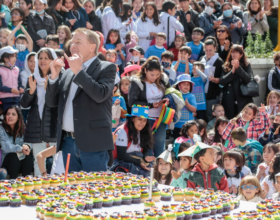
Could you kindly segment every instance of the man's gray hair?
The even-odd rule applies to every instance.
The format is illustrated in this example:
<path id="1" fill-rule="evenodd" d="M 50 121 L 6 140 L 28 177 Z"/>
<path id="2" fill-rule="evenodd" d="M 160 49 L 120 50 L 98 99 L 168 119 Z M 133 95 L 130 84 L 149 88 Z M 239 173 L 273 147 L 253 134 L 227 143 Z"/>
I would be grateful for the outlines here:
<path id="1" fill-rule="evenodd" d="M 89 43 L 97 45 L 96 46 L 95 51 L 95 55 L 99 54 L 98 53 L 98 51 L 100 43 L 100 39 L 99 35 L 95 32 L 91 30 L 84 28 L 80 28 L 76 29 L 73 33 L 73 35 L 77 33 L 85 33 L 83 34 L 87 35 L 87 40 L 88 38 Z"/>

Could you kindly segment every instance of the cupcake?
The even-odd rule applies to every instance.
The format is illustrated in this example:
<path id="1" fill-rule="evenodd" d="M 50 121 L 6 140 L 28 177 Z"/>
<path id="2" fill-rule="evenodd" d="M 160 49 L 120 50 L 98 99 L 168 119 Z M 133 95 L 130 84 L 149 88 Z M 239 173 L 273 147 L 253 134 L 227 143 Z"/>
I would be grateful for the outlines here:
<path id="1" fill-rule="evenodd" d="M 94 194 L 93 199 L 93 208 L 102 208 L 103 199 L 99 193 L 95 193 L 97 194 Z"/>
<path id="2" fill-rule="evenodd" d="M 132 200 L 132 204 L 137 204 L 141 203 L 141 197 L 140 193 L 136 192 L 137 191 L 132 191 L 131 194 Z"/>
<path id="3" fill-rule="evenodd" d="M 26 205 L 29 206 L 36 206 L 38 201 L 36 194 L 30 194 L 25 196 L 26 201 Z"/>
<path id="4" fill-rule="evenodd" d="M 159 189 L 157 188 L 153 188 L 152 191 L 152 198 L 155 202 L 159 202 L 161 197 L 161 194 Z"/>
<path id="5" fill-rule="evenodd" d="M 54 208 L 51 207 L 47 207 L 45 211 L 44 212 L 44 220 L 53 220 L 54 218 Z"/>
<path id="6" fill-rule="evenodd" d="M 144 219 L 149 220 L 157 220 L 158 219 L 156 213 L 153 212 L 149 212 L 146 214 L 146 218 Z"/>
<path id="7" fill-rule="evenodd" d="M 132 201 L 132 197 L 129 192 L 125 192 L 123 193 L 121 199 L 122 197 L 122 203 L 120 204 L 125 205 L 131 205 Z"/>
<path id="8" fill-rule="evenodd" d="M 48 177 L 42 177 L 42 181 L 41 179 L 42 183 L 42 188 L 46 188 L 50 187 L 50 178 Z"/>
<path id="9" fill-rule="evenodd" d="M 135 188 L 139 188 L 140 187 L 139 183 L 135 180 L 131 182 L 131 185 L 132 189 Z"/>
<path id="10" fill-rule="evenodd" d="M 174 201 L 184 201 L 184 193 L 181 188 L 177 187 L 175 187 L 173 191 L 173 197 Z"/>
<path id="11" fill-rule="evenodd" d="M 161 192 L 161 201 L 171 201 L 171 193 L 169 188 L 164 188 Z"/>
<path id="12" fill-rule="evenodd" d="M 155 206 L 155 202 L 151 199 L 147 199 L 144 203 L 144 207 L 151 207 Z"/>
<path id="13" fill-rule="evenodd" d="M 184 220 L 191 220 L 193 215 L 193 212 L 191 207 L 184 207 L 183 211 L 184 209 L 184 216 L 185 214 Z"/>
<path id="14" fill-rule="evenodd" d="M 167 219 L 166 215 L 164 211 L 160 211 L 156 214 L 158 215 L 158 220 L 167 220 Z"/>
<path id="15" fill-rule="evenodd" d="M 218 214 L 223 213 L 223 204 L 220 202 L 215 202 L 215 204 L 217 211 L 216 213 Z"/>
<path id="16" fill-rule="evenodd" d="M 167 220 L 176 220 L 177 217 L 175 211 L 170 209 L 166 209 L 168 210 L 165 210 L 165 215 L 166 213 Z"/>
<path id="17" fill-rule="evenodd" d="M 0 206 L 9 206 L 9 204 L 10 200 L 8 196 L 4 195 L 0 195 Z"/>
<path id="18" fill-rule="evenodd" d="M 209 217 L 211 212 L 209 205 L 204 204 L 203 206 L 202 204 L 202 217 Z"/>
<path id="19" fill-rule="evenodd" d="M 83 201 L 85 201 L 85 210 L 91 210 L 93 207 L 93 201 L 91 199 L 87 198 Z"/>
<path id="20" fill-rule="evenodd" d="M 113 196 L 113 206 L 120 206 L 122 202 L 122 199 L 120 194 L 119 193 L 115 193 Z"/>
<path id="21" fill-rule="evenodd" d="M 23 182 L 21 181 L 16 181 L 17 186 L 17 190 L 21 189 L 24 190 L 25 186 Z"/>
<path id="22" fill-rule="evenodd" d="M 145 190 L 141 192 L 141 203 L 143 203 L 149 198 L 149 194 L 148 190 Z"/>
<path id="23" fill-rule="evenodd" d="M 212 203 L 209 203 L 210 211 L 210 215 L 216 215 L 217 211 L 217 209 L 214 203 L 210 202 Z"/>
<path id="24" fill-rule="evenodd" d="M 192 188 L 186 188 L 184 191 L 185 200 L 188 201 L 192 201 L 192 200 L 194 196 L 194 192 Z"/>
<path id="25" fill-rule="evenodd" d="M 193 215 L 192 219 L 201 219 L 202 217 L 202 207 L 199 205 L 195 205 L 193 208 Z"/>
<path id="26" fill-rule="evenodd" d="M 67 179 L 70 185 L 72 185 L 76 183 L 76 179 L 75 178 L 72 174 L 68 174 Z"/>
<path id="27" fill-rule="evenodd" d="M 85 200 L 83 199 L 78 199 L 76 200 L 77 208 L 77 209 L 84 210 L 86 205 Z"/>
<path id="28" fill-rule="evenodd" d="M 30 191 L 34 189 L 34 185 L 33 181 L 29 180 L 24 180 L 23 182 L 25 186 L 24 189 L 26 191 Z"/>
<path id="29" fill-rule="evenodd" d="M 177 219 L 175 220 L 184 220 L 185 214 L 184 216 L 184 211 L 181 209 L 177 209 L 176 213 Z"/>
<path id="30" fill-rule="evenodd" d="M 11 180 L 10 182 L 11 186 L 11 190 L 14 192 L 16 192 L 18 188 L 17 189 L 17 185 L 16 180 Z"/>
<path id="31" fill-rule="evenodd" d="M 41 189 L 42 187 L 42 182 L 40 178 L 34 178 L 33 181 L 34 185 L 34 189 Z"/>
<path id="32" fill-rule="evenodd" d="M 66 219 L 67 215 L 68 214 L 66 210 L 60 209 L 58 209 L 54 211 L 54 218 L 52 219 L 57 220 L 62 220 Z"/>
<path id="33" fill-rule="evenodd" d="M 53 176 L 52 178 L 51 176 L 50 183 L 50 187 L 54 187 L 55 188 L 59 186 L 60 184 L 60 179 L 57 177 Z"/>
<path id="34" fill-rule="evenodd" d="M 107 195 L 103 196 L 103 205 L 101 206 L 106 207 L 112 207 L 113 205 L 113 198 L 110 196 L 105 196 Z"/>
<path id="35" fill-rule="evenodd" d="M 194 190 L 194 195 L 196 199 L 199 199 L 201 197 L 201 193 L 204 191 L 199 189 L 195 191 Z"/>
<path id="36" fill-rule="evenodd" d="M 227 200 L 223 200 L 223 212 L 230 212 L 230 202 Z"/>
<path id="37" fill-rule="evenodd" d="M 79 218 L 79 214 L 76 212 L 71 212 L 70 214 L 69 212 L 66 218 L 66 220 L 78 220 Z"/>
<path id="38" fill-rule="evenodd" d="M 86 180 L 85 176 L 81 173 L 79 173 L 79 174 L 75 176 L 76 182 L 78 184 L 85 183 L 86 181 Z"/>
<path id="39" fill-rule="evenodd" d="M 108 180 L 114 180 L 115 178 L 114 172 L 106 172 L 104 175 L 104 179 L 107 181 Z"/>
<path id="40" fill-rule="evenodd" d="M 10 206 L 13 207 L 17 207 L 21 206 L 22 201 L 20 196 L 18 195 L 12 195 L 14 196 L 10 197 Z"/>

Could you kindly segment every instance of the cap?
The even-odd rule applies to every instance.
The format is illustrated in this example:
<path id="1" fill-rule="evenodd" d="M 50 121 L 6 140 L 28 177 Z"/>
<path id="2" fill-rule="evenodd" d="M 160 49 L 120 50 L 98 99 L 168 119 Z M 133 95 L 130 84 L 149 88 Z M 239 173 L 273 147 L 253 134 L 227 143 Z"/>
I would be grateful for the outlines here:
<path id="1" fill-rule="evenodd" d="M 214 150 L 215 152 L 219 152 L 212 146 L 210 146 L 201 142 L 197 141 L 195 145 L 194 144 L 195 148 L 192 155 L 193 157 L 199 152 L 204 149 L 206 149 L 210 148 Z"/>
<path id="2" fill-rule="evenodd" d="M 135 116 L 143 118 L 152 119 L 150 118 L 149 117 L 149 108 L 148 106 L 134 105 L 133 105 L 131 110 L 131 114 L 126 114 L 126 116 L 130 117 Z"/>
<path id="3" fill-rule="evenodd" d="M 143 48 L 140 46 L 136 46 L 133 48 L 129 49 L 129 51 L 131 54 L 133 50 L 134 52 L 134 50 L 141 53 L 141 55 L 144 55 L 145 54 Z"/>
<path id="4" fill-rule="evenodd" d="M 193 154 L 196 147 L 195 145 L 194 145 L 190 147 L 184 151 L 179 154 L 178 153 L 178 157 L 186 156 L 188 157 L 192 157 L 191 166 L 195 164 L 197 161 L 193 158 Z"/>
<path id="5" fill-rule="evenodd" d="M 41 3 L 46 4 L 47 4 L 47 0 L 39 0 Z M 34 0 L 33 3 L 36 1 L 37 0 Z"/>
<path id="6" fill-rule="evenodd" d="M 6 46 L 0 49 L 0 59 L 4 53 L 12 54 L 20 52 L 18 50 L 13 48 L 13 47 L 10 46 Z"/>
<path id="7" fill-rule="evenodd" d="M 171 143 L 170 145 L 169 143 L 168 148 L 167 150 L 166 150 L 157 157 L 157 159 L 161 158 L 162 159 L 166 162 L 170 163 L 171 165 L 172 163 L 172 155 L 171 153 L 173 148 Z"/>

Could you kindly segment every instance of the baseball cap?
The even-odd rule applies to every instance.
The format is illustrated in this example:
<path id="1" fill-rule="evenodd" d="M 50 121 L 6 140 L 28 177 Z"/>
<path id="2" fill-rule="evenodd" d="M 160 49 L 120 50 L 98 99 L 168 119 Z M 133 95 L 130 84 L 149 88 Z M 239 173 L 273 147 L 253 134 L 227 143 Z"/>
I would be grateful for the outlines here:
<path id="1" fill-rule="evenodd" d="M 41 3 L 46 4 L 47 4 L 47 0 L 39 0 Z M 33 3 L 36 1 L 37 0 L 34 0 Z"/>
<path id="2" fill-rule="evenodd" d="M 129 49 L 129 52 L 132 53 L 132 51 L 136 51 L 141 53 L 141 55 L 144 55 L 145 54 L 143 48 L 140 46 L 136 46 L 133 48 Z"/>
<path id="3" fill-rule="evenodd" d="M 4 53 L 12 54 L 20 52 L 18 50 L 13 48 L 13 47 L 10 46 L 6 46 L 0 49 L 0 59 Z"/>

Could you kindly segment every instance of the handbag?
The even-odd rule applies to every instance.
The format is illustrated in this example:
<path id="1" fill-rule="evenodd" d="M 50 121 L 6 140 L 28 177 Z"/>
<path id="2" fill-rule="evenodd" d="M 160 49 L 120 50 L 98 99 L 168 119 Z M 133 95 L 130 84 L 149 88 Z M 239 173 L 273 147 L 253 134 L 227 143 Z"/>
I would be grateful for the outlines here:
<path id="1" fill-rule="evenodd" d="M 252 78 L 250 82 L 247 84 L 246 85 L 242 84 L 241 83 L 240 89 L 243 96 L 258 97 L 259 95 L 259 86 L 258 82 L 254 79 Z"/>

